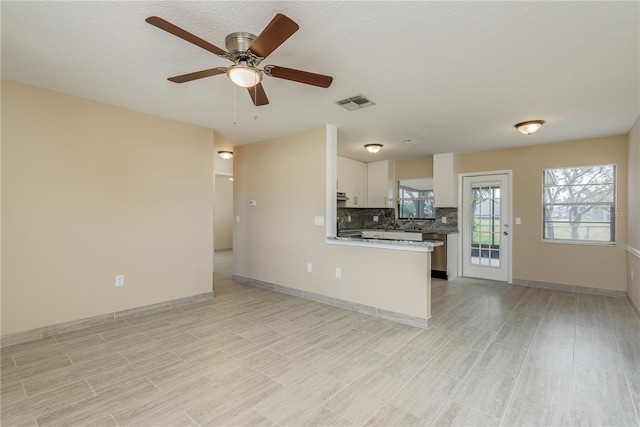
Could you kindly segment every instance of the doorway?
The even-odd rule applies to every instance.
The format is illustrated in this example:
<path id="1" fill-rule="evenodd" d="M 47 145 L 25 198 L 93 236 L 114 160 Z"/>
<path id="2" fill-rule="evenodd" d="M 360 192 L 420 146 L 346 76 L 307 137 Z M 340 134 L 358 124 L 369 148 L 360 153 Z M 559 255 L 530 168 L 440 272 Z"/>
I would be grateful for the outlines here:
<path id="1" fill-rule="evenodd" d="M 225 174 L 215 174 L 215 195 L 214 218 L 215 251 L 231 250 L 233 246 L 233 176 Z"/>
<path id="2" fill-rule="evenodd" d="M 511 282 L 511 231 L 510 227 L 511 209 L 511 171 L 497 173 L 493 172 L 489 173 L 462 174 L 462 276 L 499 281 Z"/>
<path id="3" fill-rule="evenodd" d="M 214 186 L 215 197 L 214 216 L 214 294 L 218 296 L 232 290 L 233 244 L 233 177 L 230 173 L 216 172 Z"/>

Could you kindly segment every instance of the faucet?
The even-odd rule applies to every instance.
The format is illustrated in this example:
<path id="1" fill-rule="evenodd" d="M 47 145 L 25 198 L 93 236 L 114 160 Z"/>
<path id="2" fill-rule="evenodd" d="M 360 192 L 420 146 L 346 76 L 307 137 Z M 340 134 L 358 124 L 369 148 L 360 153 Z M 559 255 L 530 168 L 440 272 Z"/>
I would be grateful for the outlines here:
<path id="1" fill-rule="evenodd" d="M 409 224 L 410 230 L 414 230 L 415 229 L 415 225 L 414 220 L 415 217 L 413 213 L 410 213 L 409 216 Z"/>

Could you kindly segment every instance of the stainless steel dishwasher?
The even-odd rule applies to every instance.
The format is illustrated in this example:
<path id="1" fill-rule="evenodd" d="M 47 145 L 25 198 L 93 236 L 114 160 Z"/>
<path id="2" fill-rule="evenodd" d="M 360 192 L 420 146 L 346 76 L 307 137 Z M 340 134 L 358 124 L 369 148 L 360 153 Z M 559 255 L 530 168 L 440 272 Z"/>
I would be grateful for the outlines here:
<path id="1" fill-rule="evenodd" d="M 439 278 L 447 280 L 447 241 L 446 243 L 447 236 L 444 234 L 423 234 L 423 241 L 442 242 L 443 244 L 439 246 L 435 246 L 431 255 L 431 276 L 435 278 Z"/>

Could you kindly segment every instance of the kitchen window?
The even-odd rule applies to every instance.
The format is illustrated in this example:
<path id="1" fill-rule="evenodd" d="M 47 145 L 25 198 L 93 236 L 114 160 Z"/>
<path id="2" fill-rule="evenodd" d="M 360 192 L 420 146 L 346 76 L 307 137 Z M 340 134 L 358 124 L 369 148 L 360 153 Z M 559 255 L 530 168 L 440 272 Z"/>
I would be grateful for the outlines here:
<path id="1" fill-rule="evenodd" d="M 548 169 L 543 169 L 543 240 L 570 243 L 585 243 L 608 244 L 615 243 L 615 188 L 616 166 L 612 164 Z"/>
<path id="2" fill-rule="evenodd" d="M 433 187 L 433 180 L 430 178 L 422 178 L 420 179 L 407 179 L 398 181 L 398 219 L 405 219 L 412 218 L 419 219 L 431 219 L 435 218 L 434 196 Z"/>

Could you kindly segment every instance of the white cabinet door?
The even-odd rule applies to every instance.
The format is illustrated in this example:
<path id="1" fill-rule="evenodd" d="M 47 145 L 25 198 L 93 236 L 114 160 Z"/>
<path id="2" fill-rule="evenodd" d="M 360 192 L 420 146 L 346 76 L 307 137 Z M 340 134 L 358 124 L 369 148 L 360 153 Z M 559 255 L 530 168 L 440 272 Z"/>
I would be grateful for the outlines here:
<path id="1" fill-rule="evenodd" d="M 456 153 L 443 153 L 433 155 L 433 174 L 434 196 L 434 207 L 457 207 L 457 186 Z"/>
<path id="2" fill-rule="evenodd" d="M 366 174 L 365 170 L 366 166 L 365 163 L 347 158 L 345 164 L 346 195 L 349 199 L 347 202 L 347 207 L 365 207 L 365 176 Z"/>
<path id="3" fill-rule="evenodd" d="M 375 207 L 392 208 L 394 195 L 394 163 L 391 161 L 380 161 L 376 162 L 367 163 L 367 207 Z"/>
<path id="4" fill-rule="evenodd" d="M 344 192 L 349 199 L 346 203 L 346 207 L 365 207 L 365 190 L 366 164 L 362 162 L 351 159 L 337 156 L 337 191 Z"/>

